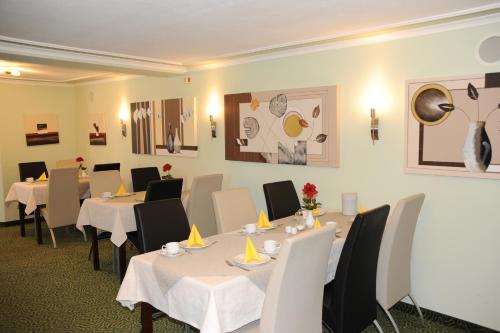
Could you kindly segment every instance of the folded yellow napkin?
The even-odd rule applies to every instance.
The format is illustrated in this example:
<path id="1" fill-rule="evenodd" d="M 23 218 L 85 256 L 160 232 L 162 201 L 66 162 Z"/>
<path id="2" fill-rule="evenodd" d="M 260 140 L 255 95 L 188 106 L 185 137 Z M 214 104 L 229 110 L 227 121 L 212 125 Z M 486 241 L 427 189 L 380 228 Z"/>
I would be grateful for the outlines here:
<path id="1" fill-rule="evenodd" d="M 267 217 L 261 209 L 259 215 L 259 216 L 257 224 L 257 228 L 272 228 L 272 226 L 269 221 Z"/>
<path id="2" fill-rule="evenodd" d="M 44 181 L 47 180 L 47 177 L 45 172 L 41 173 L 43 174 L 36 180 Z"/>
<path id="3" fill-rule="evenodd" d="M 366 211 L 367 210 L 363 207 L 360 207 L 358 211 L 360 212 L 358 213 L 365 213 Z"/>
<path id="4" fill-rule="evenodd" d="M 312 210 L 313 216 L 314 216 L 318 215 L 318 209 L 316 208 Z"/>
<path id="5" fill-rule="evenodd" d="M 205 243 L 198 230 L 195 224 L 193 224 L 191 228 L 191 231 L 187 242 L 187 246 L 190 247 L 197 246 L 195 247 L 200 247 L 205 245 Z"/>
<path id="6" fill-rule="evenodd" d="M 123 184 L 122 184 L 118 190 L 115 195 L 117 195 L 118 196 L 127 194 L 126 190 Z"/>
<path id="7" fill-rule="evenodd" d="M 314 225 L 314 229 L 318 229 L 321 228 L 321 224 L 318 218 L 316 218 L 315 221 Z"/>
<path id="8" fill-rule="evenodd" d="M 246 247 L 244 256 L 243 261 L 245 263 L 254 262 L 258 262 L 262 261 L 262 259 L 259 254 L 256 250 L 253 244 L 253 243 L 249 237 L 247 237 Z"/>

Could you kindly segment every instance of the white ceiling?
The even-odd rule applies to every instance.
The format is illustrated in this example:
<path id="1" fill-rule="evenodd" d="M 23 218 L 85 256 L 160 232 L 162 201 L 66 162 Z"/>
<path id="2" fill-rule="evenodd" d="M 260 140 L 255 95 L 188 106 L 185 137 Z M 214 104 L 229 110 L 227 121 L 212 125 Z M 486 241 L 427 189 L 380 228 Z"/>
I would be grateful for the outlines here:
<path id="1" fill-rule="evenodd" d="M 500 5 L 500 0 L 282 0 L 88 0 L 0 0 L 0 36 L 89 50 L 121 54 L 127 56 L 141 57 L 183 64 L 192 64 L 200 61 L 236 55 L 314 40 L 319 40 L 360 31 L 367 31 L 384 26 L 398 24 L 475 8 L 484 9 L 488 5 Z"/>

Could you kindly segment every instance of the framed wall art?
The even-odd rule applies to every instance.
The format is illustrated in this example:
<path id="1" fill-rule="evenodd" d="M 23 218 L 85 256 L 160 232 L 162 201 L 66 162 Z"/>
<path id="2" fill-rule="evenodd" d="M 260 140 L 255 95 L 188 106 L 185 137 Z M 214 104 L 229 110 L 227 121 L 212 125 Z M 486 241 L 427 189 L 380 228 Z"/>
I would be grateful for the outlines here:
<path id="1" fill-rule="evenodd" d="M 90 145 L 106 145 L 106 129 L 104 121 L 104 113 L 89 113 L 89 141 Z"/>
<path id="2" fill-rule="evenodd" d="M 50 144 L 59 144 L 58 118 L 57 114 L 53 113 L 48 113 L 46 114 L 24 114 L 24 120 L 25 134 L 27 146 L 43 145 Z"/>

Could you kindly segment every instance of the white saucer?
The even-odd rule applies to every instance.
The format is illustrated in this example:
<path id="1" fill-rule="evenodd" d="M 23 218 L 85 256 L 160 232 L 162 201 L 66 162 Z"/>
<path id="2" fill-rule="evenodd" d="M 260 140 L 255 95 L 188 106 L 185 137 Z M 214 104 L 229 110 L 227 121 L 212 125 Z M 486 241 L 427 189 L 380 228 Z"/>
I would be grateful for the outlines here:
<path id="1" fill-rule="evenodd" d="M 234 257 L 234 262 L 244 267 L 254 267 L 263 265 L 267 263 L 271 260 L 270 256 L 267 255 L 262 253 L 260 254 L 262 261 L 258 262 L 254 262 L 246 263 L 243 261 L 244 257 L 244 255 L 243 253 Z"/>
<path id="2" fill-rule="evenodd" d="M 271 253 L 266 251 L 264 247 L 258 248 L 257 251 L 262 254 L 272 255 L 276 255 L 279 254 L 280 249 L 281 245 L 280 243 L 277 243 L 276 247 L 276 251 Z"/>
<path id="3" fill-rule="evenodd" d="M 187 251 L 182 248 L 179 248 L 179 251 L 175 254 L 169 254 L 166 252 L 163 253 L 160 249 L 160 255 L 167 257 L 177 257 L 185 254 L 186 252 Z"/>
<path id="4" fill-rule="evenodd" d="M 127 193 L 123 194 L 116 194 L 111 196 L 111 198 L 129 197 L 130 196 L 134 195 L 134 193 Z"/>
<path id="5" fill-rule="evenodd" d="M 187 240 L 183 240 L 185 241 L 181 241 L 179 244 L 181 248 L 186 249 L 192 250 L 203 249 L 212 245 L 214 242 L 207 243 L 205 240 L 205 245 L 203 246 L 188 247 L 187 244 Z"/>

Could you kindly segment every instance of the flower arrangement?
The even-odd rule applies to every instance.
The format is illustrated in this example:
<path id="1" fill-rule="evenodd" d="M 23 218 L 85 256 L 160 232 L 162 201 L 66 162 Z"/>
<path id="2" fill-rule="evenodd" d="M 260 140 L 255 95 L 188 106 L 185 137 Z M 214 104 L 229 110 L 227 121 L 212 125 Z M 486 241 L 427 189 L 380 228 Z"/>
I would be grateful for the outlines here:
<path id="1" fill-rule="evenodd" d="M 171 168 L 172 170 L 172 165 L 168 163 L 167 163 L 163 165 L 163 172 L 167 173 L 163 176 L 162 175 L 162 179 L 173 179 L 173 177 L 170 173 Z"/>
<path id="2" fill-rule="evenodd" d="M 87 169 L 84 165 L 84 163 L 83 165 L 84 159 L 82 157 L 78 157 L 74 160 L 79 163 L 79 169 L 83 171 L 85 171 Z"/>
<path id="3" fill-rule="evenodd" d="M 313 210 L 317 208 L 320 203 L 316 201 L 316 197 L 318 193 L 317 189 L 315 185 L 310 183 L 306 183 L 303 188 L 302 190 L 303 196 L 303 208 L 307 210 Z"/>

